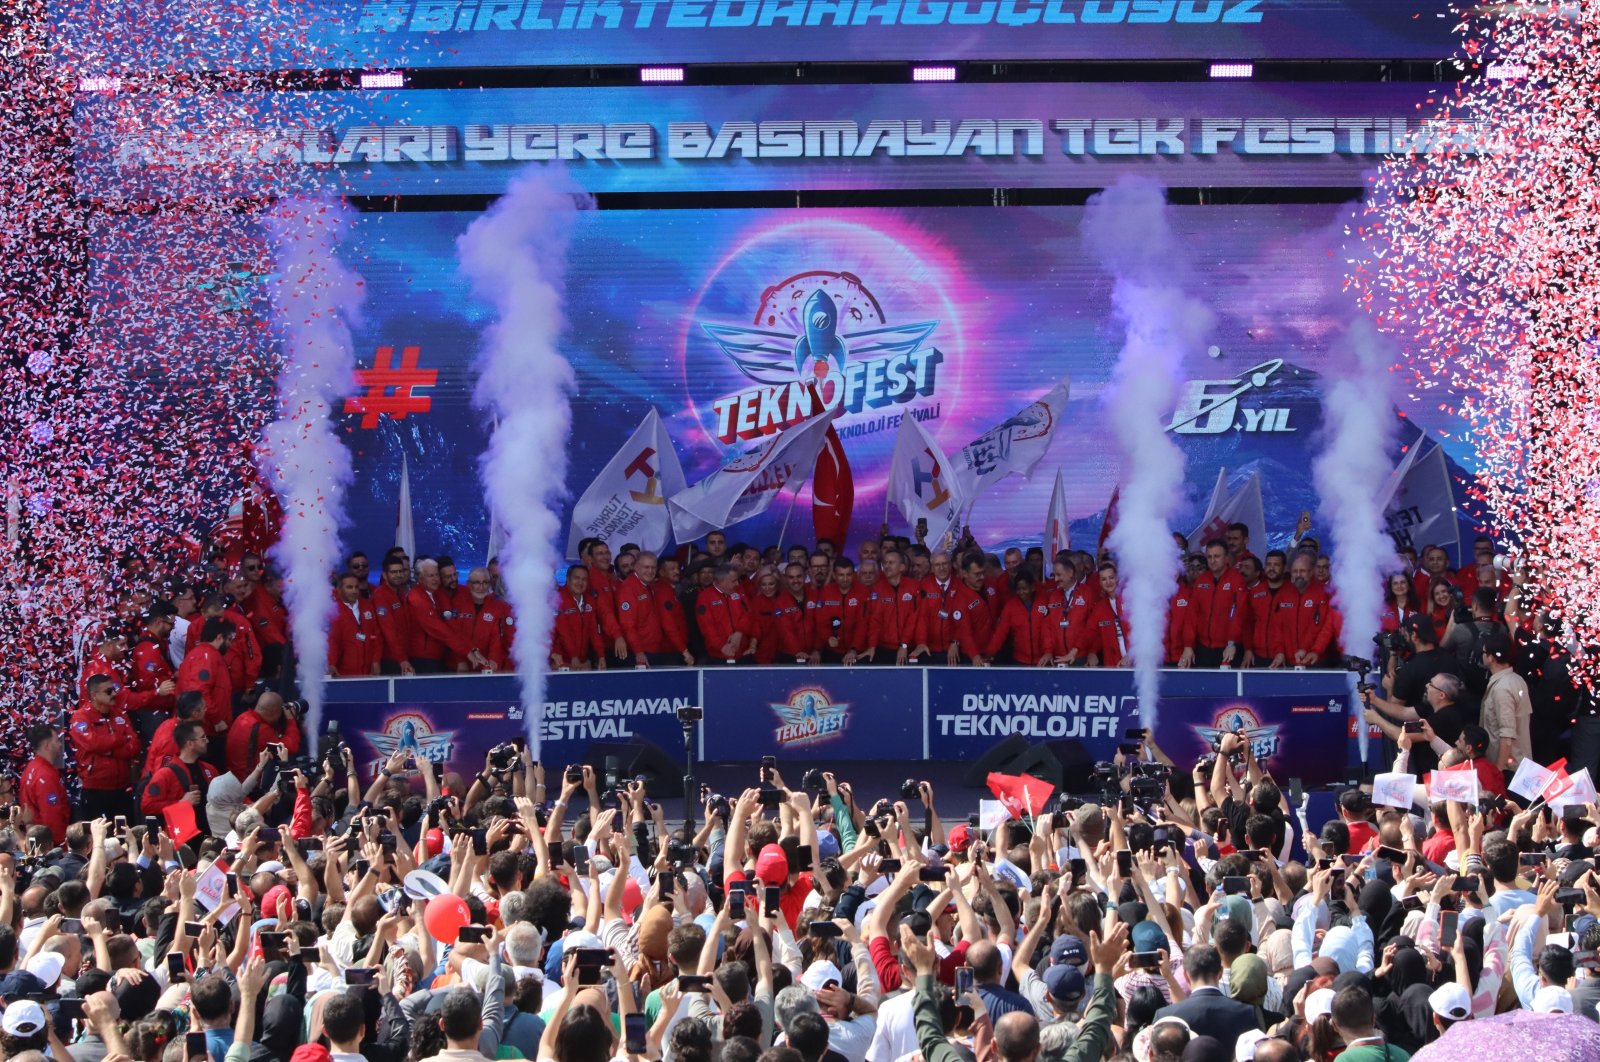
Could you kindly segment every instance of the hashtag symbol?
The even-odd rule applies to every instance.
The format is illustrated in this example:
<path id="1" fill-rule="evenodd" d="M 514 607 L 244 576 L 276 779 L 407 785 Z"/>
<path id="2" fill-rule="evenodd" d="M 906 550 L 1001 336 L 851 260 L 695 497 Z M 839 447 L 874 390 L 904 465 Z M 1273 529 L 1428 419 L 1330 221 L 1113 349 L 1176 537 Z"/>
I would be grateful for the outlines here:
<path id="1" fill-rule="evenodd" d="M 395 420 L 404 419 L 411 413 L 425 413 L 431 411 L 431 397 L 414 394 L 414 388 L 432 386 L 437 382 L 438 370 L 418 369 L 420 347 L 408 346 L 403 348 L 399 367 L 392 366 L 394 347 L 381 345 L 376 351 L 376 360 L 372 369 L 355 371 L 358 383 L 368 389 L 366 394 L 345 399 L 344 413 L 362 413 L 361 428 L 370 429 L 377 427 L 379 417 L 386 414 Z"/>

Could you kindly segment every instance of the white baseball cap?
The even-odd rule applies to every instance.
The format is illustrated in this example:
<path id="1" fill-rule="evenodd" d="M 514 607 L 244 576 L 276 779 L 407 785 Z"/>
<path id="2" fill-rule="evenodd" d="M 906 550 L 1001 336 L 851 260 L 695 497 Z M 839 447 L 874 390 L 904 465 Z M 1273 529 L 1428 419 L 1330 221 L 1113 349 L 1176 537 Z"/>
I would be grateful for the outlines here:
<path id="1" fill-rule="evenodd" d="M 1435 989 L 1428 997 L 1429 1004 L 1434 1013 L 1443 1018 L 1454 1021 L 1463 1020 L 1472 1016 L 1472 1009 L 1470 995 L 1459 983 L 1449 982 Z"/>
<path id="2" fill-rule="evenodd" d="M 840 970 L 833 962 L 826 960 L 816 960 L 807 967 L 801 978 L 802 985 L 810 991 L 814 993 L 829 983 L 842 984 L 843 976 Z"/>
<path id="3" fill-rule="evenodd" d="M 47 1019 L 45 1013 L 38 1003 L 28 1000 L 12 1002 L 5 1008 L 3 1017 L 0 1021 L 0 1028 L 8 1035 L 19 1037 L 30 1037 L 46 1027 Z"/>
<path id="4" fill-rule="evenodd" d="M 1538 990 L 1533 999 L 1531 1008 L 1535 1013 L 1550 1014 L 1554 1013 L 1569 1014 L 1573 1012 L 1574 1006 L 1570 993 L 1564 988 L 1554 985 L 1546 985 Z"/>
<path id="5" fill-rule="evenodd" d="M 1306 1023 L 1313 1023 L 1318 1017 L 1331 1014 L 1335 993 L 1332 988 L 1323 988 L 1313 992 L 1306 997 L 1304 1012 Z"/>

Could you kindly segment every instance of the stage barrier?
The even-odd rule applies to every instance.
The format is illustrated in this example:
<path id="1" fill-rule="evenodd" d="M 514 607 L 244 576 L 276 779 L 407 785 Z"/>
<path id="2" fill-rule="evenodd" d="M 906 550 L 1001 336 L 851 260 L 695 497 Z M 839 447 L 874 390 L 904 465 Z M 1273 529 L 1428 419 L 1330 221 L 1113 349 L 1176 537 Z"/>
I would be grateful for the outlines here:
<path id="1" fill-rule="evenodd" d="M 705 710 L 695 738 L 701 763 L 746 762 L 771 754 L 786 763 L 938 762 L 1015 761 L 1023 750 L 1046 750 L 1074 779 L 1094 761 L 1111 759 L 1127 728 L 1141 725 L 1132 671 L 1123 669 L 708 667 L 550 674 L 537 754 L 552 769 L 580 761 L 598 765 L 606 755 L 681 767 L 684 740 L 676 709 L 697 704 Z M 1180 766 L 1194 763 L 1219 730 L 1247 729 L 1258 758 L 1279 778 L 1301 777 L 1308 787 L 1342 780 L 1358 758 L 1353 728 L 1354 677 L 1345 671 L 1170 671 L 1163 671 L 1155 731 L 1158 743 Z M 339 679 L 329 683 L 325 716 L 366 766 L 402 747 L 470 770 L 495 745 L 532 732 L 513 675 Z"/>

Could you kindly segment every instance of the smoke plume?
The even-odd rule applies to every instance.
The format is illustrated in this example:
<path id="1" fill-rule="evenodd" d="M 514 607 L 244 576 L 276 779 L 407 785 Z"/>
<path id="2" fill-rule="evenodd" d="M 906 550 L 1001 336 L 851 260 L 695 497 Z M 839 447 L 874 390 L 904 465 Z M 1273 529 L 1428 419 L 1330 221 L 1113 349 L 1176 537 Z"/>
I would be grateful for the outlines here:
<path id="1" fill-rule="evenodd" d="M 1130 633 L 1130 647 L 1143 726 L 1155 726 L 1168 599 L 1174 590 L 1179 561 L 1171 536 L 1171 519 L 1184 497 L 1185 455 L 1165 430 L 1188 354 L 1201 348 L 1214 319 L 1208 308 L 1184 292 L 1186 254 L 1169 226 L 1163 189 L 1151 179 L 1125 179 L 1090 200 L 1084 222 L 1085 243 L 1114 279 L 1112 299 L 1116 317 L 1126 332 L 1106 401 L 1123 460 L 1117 520 L 1108 542 L 1118 561 Z"/>
<path id="2" fill-rule="evenodd" d="M 284 513 L 280 537 L 270 554 L 285 577 L 285 598 L 296 657 L 298 687 L 309 706 L 305 728 L 309 745 L 320 732 L 324 684 L 327 671 L 327 635 L 333 606 L 328 582 L 340 559 L 339 533 L 344 521 L 344 493 L 352 478 L 351 458 L 335 427 L 336 404 L 352 389 L 355 366 L 351 328 L 357 319 L 364 294 L 360 277 L 338 260 L 337 245 L 353 224 L 354 212 L 332 199 L 299 199 L 285 201 L 266 218 L 267 229 L 275 249 L 276 273 L 271 284 L 273 314 L 284 357 L 277 384 L 277 419 L 266 427 L 258 457 L 264 474 L 278 496 Z"/>
<path id="3" fill-rule="evenodd" d="M 566 251 L 576 212 L 587 204 L 562 170 L 540 168 L 527 171 L 510 185 L 506 194 L 461 236 L 457 249 L 462 271 L 472 282 L 475 293 L 495 308 L 497 319 L 487 327 L 478 360 L 475 404 L 497 423 L 481 467 L 492 519 L 502 522 L 506 536 L 499 566 L 520 627 L 514 651 L 531 749 L 538 756 L 546 674 L 546 651 L 552 626 L 555 567 L 562 561 L 558 504 L 565 490 L 573 370 L 560 351 Z"/>
<path id="4" fill-rule="evenodd" d="M 1377 329 L 1365 317 L 1357 319 L 1334 347 L 1323 389 L 1324 431 L 1322 451 L 1313 462 L 1313 479 L 1333 545 L 1332 577 L 1335 603 L 1344 617 L 1340 640 L 1346 652 L 1366 654 L 1381 626 L 1384 575 L 1397 563 L 1393 540 L 1387 532 L 1381 498 L 1391 472 L 1390 449 L 1395 425 L 1388 367 L 1393 362 Z M 1368 737 L 1365 723 L 1357 725 L 1360 750 L 1365 758 Z"/>

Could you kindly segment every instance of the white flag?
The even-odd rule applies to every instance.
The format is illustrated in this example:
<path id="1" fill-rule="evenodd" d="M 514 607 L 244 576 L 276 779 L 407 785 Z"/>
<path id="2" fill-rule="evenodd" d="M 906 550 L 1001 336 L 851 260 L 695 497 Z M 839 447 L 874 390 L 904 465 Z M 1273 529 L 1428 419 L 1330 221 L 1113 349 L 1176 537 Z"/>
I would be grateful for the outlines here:
<path id="1" fill-rule="evenodd" d="M 1070 520 L 1066 505 L 1064 484 L 1059 467 L 1055 475 L 1053 488 L 1046 519 L 1044 539 L 1046 564 L 1052 565 L 1058 552 L 1070 548 Z"/>
<path id="2" fill-rule="evenodd" d="M 715 472 L 668 499 L 673 533 L 679 543 L 689 542 L 712 530 L 722 529 L 762 513 L 788 485 L 811 474 L 831 423 L 840 415 L 842 405 L 823 412 L 764 440 L 760 445 L 733 456 Z"/>
<path id="3" fill-rule="evenodd" d="M 1454 770 L 1435 770 L 1428 775 L 1428 798 L 1430 802 L 1452 801 L 1473 805 L 1477 803 L 1479 795 L 1478 776 L 1475 769 L 1456 769 Z"/>
<path id="4" fill-rule="evenodd" d="M 1070 390 L 1068 380 L 1063 380 L 1038 400 L 984 433 L 963 448 L 954 460 L 955 478 L 966 500 L 972 502 L 984 490 L 1011 474 L 1028 475 L 1043 456 L 1064 413 Z"/>
<path id="5" fill-rule="evenodd" d="M 1425 453 L 1419 453 L 1428 443 L 1419 436 L 1393 473 L 1387 488 L 1389 495 L 1384 510 L 1388 529 L 1400 548 L 1409 547 L 1419 551 L 1427 544 L 1439 545 L 1454 555 L 1460 555 L 1459 527 L 1454 506 L 1454 495 L 1443 448 L 1435 442 Z"/>
<path id="6" fill-rule="evenodd" d="M 588 537 L 600 538 L 614 545 L 627 541 L 636 542 L 642 549 L 658 553 L 667 547 L 672 535 L 672 518 L 667 501 L 686 488 L 681 465 L 657 410 L 653 406 L 643 421 L 576 502 L 572 512 L 567 551 L 569 557 L 577 558 L 579 541 Z"/>
<path id="7" fill-rule="evenodd" d="M 1557 776 L 1554 771 L 1525 757 L 1519 764 L 1513 778 L 1507 787 L 1509 791 L 1531 801 L 1539 799 L 1544 790 Z"/>
<path id="8" fill-rule="evenodd" d="M 909 413 L 902 416 L 892 458 L 887 490 L 888 497 L 913 527 L 920 520 L 927 520 L 925 543 L 936 543 L 959 523 L 959 514 L 967 499 L 959 483 L 951 473 L 950 463 L 920 422 Z"/>
<path id="9" fill-rule="evenodd" d="M 1560 813 L 1566 806 L 1596 803 L 1598 799 L 1594 782 L 1587 767 L 1569 775 L 1570 785 L 1547 801 L 1549 807 L 1555 812 Z"/>
<path id="10" fill-rule="evenodd" d="M 1265 550 L 1266 532 L 1264 506 L 1259 473 L 1252 472 L 1244 485 L 1237 492 L 1229 492 L 1227 484 L 1227 468 L 1222 468 L 1219 473 L 1207 510 L 1200 526 L 1190 537 L 1190 550 L 1200 552 L 1208 540 L 1224 538 L 1228 526 L 1234 523 L 1242 523 L 1248 528 L 1253 551 Z"/>
<path id="11" fill-rule="evenodd" d="M 1417 779 L 1414 774 L 1393 772 L 1374 775 L 1373 784 L 1372 803 L 1381 806 L 1389 806 L 1410 809 L 1415 801 L 1414 795 Z"/>
<path id="12" fill-rule="evenodd" d="M 397 523 L 394 544 L 403 550 L 408 558 L 414 563 L 417 557 L 409 478 L 408 460 L 406 454 L 402 450 L 402 467 L 397 504 Z"/>

